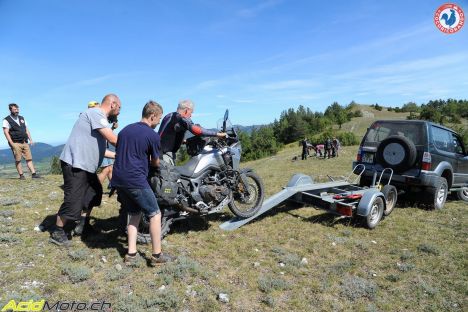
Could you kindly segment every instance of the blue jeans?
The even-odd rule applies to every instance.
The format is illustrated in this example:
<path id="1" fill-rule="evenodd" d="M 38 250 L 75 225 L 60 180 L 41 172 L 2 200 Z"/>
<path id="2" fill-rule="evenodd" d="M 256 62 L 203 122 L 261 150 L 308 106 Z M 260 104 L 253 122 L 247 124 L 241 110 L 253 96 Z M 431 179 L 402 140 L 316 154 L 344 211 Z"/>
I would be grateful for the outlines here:
<path id="1" fill-rule="evenodd" d="M 148 219 L 160 213 L 160 210 L 154 192 L 150 189 L 133 189 L 117 187 L 119 199 L 122 205 L 122 209 L 131 215 L 135 215 L 141 212 L 145 214 Z"/>

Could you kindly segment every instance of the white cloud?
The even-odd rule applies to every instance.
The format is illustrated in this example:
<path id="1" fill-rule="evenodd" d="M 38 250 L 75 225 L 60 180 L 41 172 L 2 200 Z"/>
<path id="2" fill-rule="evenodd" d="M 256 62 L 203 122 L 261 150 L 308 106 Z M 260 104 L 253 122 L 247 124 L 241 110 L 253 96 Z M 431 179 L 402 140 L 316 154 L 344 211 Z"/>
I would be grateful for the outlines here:
<path id="1" fill-rule="evenodd" d="M 243 18 L 253 18 L 255 17 L 263 11 L 269 9 L 278 5 L 282 3 L 282 1 L 280 0 L 270 0 L 260 3 L 253 7 L 243 9 L 237 12 L 237 15 Z"/>
<path id="2" fill-rule="evenodd" d="M 204 89 L 208 89 L 218 85 L 222 83 L 221 82 L 220 80 L 208 80 L 201 82 L 196 85 L 195 88 L 195 89 L 200 90 Z"/>

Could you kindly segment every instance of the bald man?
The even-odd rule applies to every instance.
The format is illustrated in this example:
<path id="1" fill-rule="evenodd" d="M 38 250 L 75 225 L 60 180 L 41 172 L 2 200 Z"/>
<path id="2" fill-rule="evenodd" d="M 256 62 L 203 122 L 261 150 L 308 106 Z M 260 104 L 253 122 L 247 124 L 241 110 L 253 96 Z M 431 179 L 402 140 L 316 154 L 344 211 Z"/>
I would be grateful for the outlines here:
<path id="1" fill-rule="evenodd" d="M 81 211 L 90 211 L 92 207 L 100 205 L 102 194 L 102 187 L 96 175 L 96 171 L 104 156 L 114 158 L 116 154 L 106 150 L 106 141 L 115 146 L 118 138 L 109 127 L 108 118 L 117 116 L 120 112 L 121 104 L 120 99 L 114 94 L 109 94 L 104 97 L 99 107 L 90 108 L 81 114 L 74 126 L 66 144 L 60 156 L 64 182 L 64 201 L 57 214 L 56 226 L 51 232 L 49 241 L 57 245 L 67 247 L 71 244 L 63 228 L 67 222 L 75 222 L 80 219 Z M 89 215 L 87 222 L 84 226 L 83 235 L 89 230 Z"/>

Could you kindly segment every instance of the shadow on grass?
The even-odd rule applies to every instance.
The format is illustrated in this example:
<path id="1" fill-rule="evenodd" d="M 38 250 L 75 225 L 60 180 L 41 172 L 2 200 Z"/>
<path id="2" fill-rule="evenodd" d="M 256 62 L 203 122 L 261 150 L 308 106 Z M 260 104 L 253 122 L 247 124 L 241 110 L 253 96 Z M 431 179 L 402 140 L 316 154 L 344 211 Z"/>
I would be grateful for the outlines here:
<path id="1" fill-rule="evenodd" d="M 87 247 L 95 249 L 106 249 L 110 248 L 115 249 L 123 256 L 126 252 L 125 246 L 127 238 L 125 234 L 119 229 L 119 217 L 117 216 L 106 219 L 99 219 L 91 216 L 91 223 L 99 232 L 94 234 L 81 237 L 76 236 L 72 237 L 72 240 L 77 240 L 81 239 Z M 52 232 L 56 221 L 56 214 L 45 216 L 39 227 L 42 232 Z M 70 233 L 75 228 L 76 224 L 75 222 L 67 222 L 64 228 L 65 232 Z"/>

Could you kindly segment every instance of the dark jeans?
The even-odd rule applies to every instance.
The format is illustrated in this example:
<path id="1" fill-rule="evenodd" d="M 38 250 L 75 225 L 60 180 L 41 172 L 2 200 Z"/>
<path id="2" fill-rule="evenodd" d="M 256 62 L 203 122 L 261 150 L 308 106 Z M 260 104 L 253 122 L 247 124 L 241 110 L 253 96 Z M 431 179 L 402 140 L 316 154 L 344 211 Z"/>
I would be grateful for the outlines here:
<path id="1" fill-rule="evenodd" d="M 95 206 L 99 206 L 101 203 L 103 190 L 96 174 L 94 173 L 90 173 L 81 169 L 75 168 L 61 160 L 61 166 L 63 174 L 64 184 L 64 200 L 57 214 L 63 219 L 73 221 L 79 220 L 82 211 L 90 211 Z"/>

